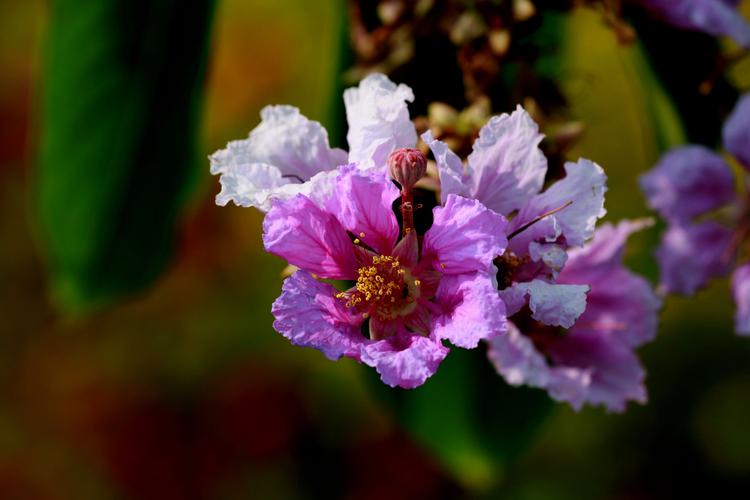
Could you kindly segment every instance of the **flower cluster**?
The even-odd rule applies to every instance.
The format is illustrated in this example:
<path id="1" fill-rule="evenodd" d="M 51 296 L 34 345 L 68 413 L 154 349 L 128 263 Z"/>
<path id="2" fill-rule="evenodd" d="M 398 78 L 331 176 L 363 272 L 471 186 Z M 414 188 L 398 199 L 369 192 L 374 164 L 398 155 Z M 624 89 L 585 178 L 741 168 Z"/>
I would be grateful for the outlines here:
<path id="1" fill-rule="evenodd" d="M 566 177 L 545 187 L 547 160 L 539 147 L 542 137 L 536 124 L 523 109 L 492 118 L 483 127 L 465 163 L 428 131 L 421 137 L 434 156 L 440 190 L 438 206 L 431 210 L 415 202 L 418 182 L 427 169 L 406 104 L 414 98 L 409 87 L 394 84 L 383 75 L 372 75 L 344 94 L 349 124 L 349 153 L 330 148 L 324 129 L 289 107 L 265 108 L 262 122 L 245 141 L 235 142 L 211 157 L 212 171 L 221 175 L 222 191 L 216 200 L 267 210 L 262 238 L 266 249 L 299 269 L 284 282 L 282 293 L 273 306 L 274 328 L 296 345 L 315 347 L 331 359 L 347 357 L 375 368 L 387 385 L 412 388 L 423 384 L 449 352 L 444 341 L 461 348 L 476 348 L 484 340 L 490 361 L 510 384 L 544 388 L 554 398 L 580 408 L 584 403 L 601 404 L 613 411 L 622 411 L 628 401 L 645 401 L 644 372 L 633 350 L 654 337 L 660 303 L 647 282 L 622 266 L 622 254 L 627 237 L 647 223 L 640 221 L 595 227 L 605 212 L 606 175 L 598 165 L 586 159 L 565 165 Z"/>
<path id="2" fill-rule="evenodd" d="M 713 278 L 726 275 L 733 270 L 732 289 L 737 308 L 735 326 L 737 333 L 750 336 L 750 263 L 747 255 L 741 252 L 750 237 L 750 207 L 747 194 L 738 195 L 733 171 L 723 157 L 701 145 L 686 145 L 667 152 L 653 169 L 641 177 L 640 183 L 650 206 L 667 221 L 668 225 L 656 254 L 661 270 L 661 287 L 664 292 L 691 295 Z M 723 132 L 724 147 L 746 170 L 750 170 L 750 93 L 740 99 L 724 125 Z"/>

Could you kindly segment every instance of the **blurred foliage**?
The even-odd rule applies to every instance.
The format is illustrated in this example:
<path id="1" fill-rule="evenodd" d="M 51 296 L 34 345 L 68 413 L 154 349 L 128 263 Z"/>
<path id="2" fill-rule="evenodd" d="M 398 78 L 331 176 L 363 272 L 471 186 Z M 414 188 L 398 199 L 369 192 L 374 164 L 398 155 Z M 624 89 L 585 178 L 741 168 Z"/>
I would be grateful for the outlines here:
<path id="1" fill-rule="evenodd" d="M 371 375 L 372 391 L 394 411 L 397 419 L 418 441 L 431 451 L 464 488 L 477 494 L 487 494 L 504 482 L 507 468 L 527 447 L 553 406 L 548 397 L 540 391 L 523 388 L 513 388 L 501 381 L 486 357 L 484 346 L 472 351 L 454 348 L 433 377 L 422 387 L 407 391 L 390 389 L 384 386 L 375 373 Z"/>
<path id="2" fill-rule="evenodd" d="M 139 0 L 56 0 L 51 3 L 51 24 L 46 45 L 46 68 L 44 74 L 39 168 L 36 176 L 41 237 L 53 281 L 53 292 L 58 303 L 70 309 L 88 308 L 124 294 L 135 292 L 150 284 L 168 262 L 172 250 L 175 221 L 189 185 L 194 182 L 197 165 L 195 144 L 213 0 L 189 2 Z"/>

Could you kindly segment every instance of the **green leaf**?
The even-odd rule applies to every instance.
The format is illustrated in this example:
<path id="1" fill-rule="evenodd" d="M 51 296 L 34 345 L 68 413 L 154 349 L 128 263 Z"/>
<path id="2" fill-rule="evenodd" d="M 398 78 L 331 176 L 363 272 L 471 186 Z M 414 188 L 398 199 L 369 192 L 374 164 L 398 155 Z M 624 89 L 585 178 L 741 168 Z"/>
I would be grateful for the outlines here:
<path id="1" fill-rule="evenodd" d="M 175 221 L 197 171 L 196 133 L 205 69 L 208 39 L 214 4 L 213 0 L 182 2 L 175 0 L 57 0 L 51 3 L 51 22 L 46 48 L 42 94 L 40 150 L 35 188 L 39 235 L 51 275 L 54 298 L 67 310 L 88 309 L 144 288 L 161 273 L 172 252 Z"/>
<path id="2" fill-rule="evenodd" d="M 436 373 L 422 386 L 413 390 L 390 389 L 372 376 L 374 393 L 391 406 L 399 422 L 442 463 L 445 468 L 467 489 L 477 492 L 489 492 L 501 482 L 508 467 L 528 445 L 554 405 L 546 394 L 538 390 L 510 387 L 494 369 L 482 348 L 472 350 L 453 348 Z"/>

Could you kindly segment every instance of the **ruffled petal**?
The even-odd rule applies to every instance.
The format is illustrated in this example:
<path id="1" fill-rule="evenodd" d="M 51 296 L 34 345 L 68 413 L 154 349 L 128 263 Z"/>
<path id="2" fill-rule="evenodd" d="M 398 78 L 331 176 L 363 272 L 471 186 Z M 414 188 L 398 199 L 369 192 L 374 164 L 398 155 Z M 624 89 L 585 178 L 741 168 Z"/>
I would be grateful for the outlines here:
<path id="1" fill-rule="evenodd" d="M 628 401 L 634 401 L 643 404 L 648 400 L 644 384 L 645 372 L 632 348 L 608 335 L 593 331 L 581 332 L 575 327 L 564 336 L 551 339 L 545 346 L 545 352 L 551 359 L 554 366 L 583 371 L 589 373 L 589 381 L 585 388 L 583 402 L 593 405 L 602 405 L 610 411 L 621 412 L 625 410 Z M 578 409 L 572 400 L 570 401 L 574 408 Z"/>
<path id="2" fill-rule="evenodd" d="M 421 138 L 430 148 L 436 161 L 440 183 L 441 204 L 445 204 L 447 200 L 448 195 L 452 194 L 471 198 L 467 184 L 468 178 L 465 174 L 463 166 L 459 158 L 444 142 L 434 139 L 429 130 L 422 134 Z"/>
<path id="3" fill-rule="evenodd" d="M 745 168 L 750 170 L 750 93 L 745 93 L 736 104 L 734 109 L 726 121 L 723 128 L 723 140 L 725 148 L 738 159 Z"/>
<path id="4" fill-rule="evenodd" d="M 506 114 L 495 116 L 482 128 L 471 153 L 468 158 L 468 175 L 470 180 L 469 197 L 477 199 L 489 208 L 505 216 L 521 208 L 527 199 L 541 191 L 547 169 L 547 160 L 538 146 L 544 136 L 538 132 L 538 126 L 523 108 L 519 107 L 510 115 Z"/>
<path id="5" fill-rule="evenodd" d="M 414 100 L 413 91 L 404 84 L 396 85 L 383 74 L 372 74 L 360 82 L 359 86 L 347 89 L 344 93 L 344 99 L 349 129 L 347 136 L 350 150 L 349 161 L 355 163 L 362 168 L 379 167 L 385 168 L 387 158 L 395 149 L 415 146 L 417 141 L 416 131 L 410 119 L 407 103 Z"/>
<path id="6" fill-rule="evenodd" d="M 634 353 L 626 346 L 605 336 L 592 335 L 571 331 L 563 336 L 549 339 L 544 346 L 545 357 L 530 338 L 524 335 L 511 322 L 507 335 L 496 337 L 489 342 L 488 357 L 499 373 L 512 385 L 525 385 L 545 389 L 554 400 L 568 403 L 576 410 L 580 410 L 584 404 L 603 405 L 610 411 L 623 411 L 628 401 L 646 402 L 646 392 L 643 383 L 645 373 Z"/>
<path id="7" fill-rule="evenodd" d="M 270 209 L 270 200 L 281 186 L 299 185 L 319 172 L 329 170 L 346 162 L 347 154 L 342 150 L 330 148 L 326 131 L 319 123 L 309 120 L 301 114 L 297 108 L 290 106 L 267 106 L 261 112 L 262 121 L 249 135 L 248 139 L 230 142 L 225 149 L 218 151 L 210 156 L 211 174 L 221 175 L 222 192 L 217 196 L 217 204 L 223 205 L 233 200 L 238 206 L 255 206 L 264 210 Z M 300 192 L 293 188 L 285 193 L 287 198 Z"/>
<path id="8" fill-rule="evenodd" d="M 550 215 L 539 220 L 530 225 L 523 227 L 524 225 L 516 222 L 517 217 L 511 220 L 508 225 L 509 247 L 512 252 L 519 257 L 530 256 L 533 251 L 535 254 L 538 248 L 534 248 L 534 243 L 540 243 L 543 245 L 565 243 L 559 240 L 562 233 L 562 229 L 554 215 Z"/>
<path id="9" fill-rule="evenodd" d="M 215 201 L 218 206 L 225 206 L 232 200 L 237 206 L 246 207 L 255 207 L 263 211 L 267 211 L 271 208 L 272 197 L 279 192 L 282 186 L 290 186 L 286 188 L 289 192 L 301 189 L 302 183 L 291 183 L 289 179 L 283 178 L 281 172 L 278 168 L 271 165 L 260 163 L 250 163 L 236 166 L 225 170 L 220 177 L 221 191 L 216 197 Z M 211 157 L 213 162 L 225 150 Z"/>
<path id="10" fill-rule="evenodd" d="M 551 271 L 551 276 L 556 277 L 558 273 L 562 270 L 566 263 L 568 258 L 567 252 L 559 245 L 548 243 L 539 243 L 533 240 L 529 246 L 529 255 L 533 262 L 541 263 Z"/>
<path id="11" fill-rule="evenodd" d="M 577 163 L 565 163 L 566 177 L 556 182 L 542 193 L 533 197 L 526 203 L 513 220 L 509 229 L 514 231 L 537 218 L 551 211 L 559 209 L 555 214 L 549 216 L 520 233 L 516 238 L 520 241 L 528 241 L 540 228 L 551 227 L 553 217 L 567 244 L 573 246 L 580 246 L 593 234 L 596 221 L 607 213 L 604 207 L 604 194 L 606 190 L 606 176 L 602 168 L 595 163 L 581 158 Z M 545 239 L 549 240 L 552 234 L 545 230 Z"/>
<path id="12" fill-rule="evenodd" d="M 398 196 L 398 189 L 385 177 L 384 173 L 369 173 L 358 170 L 355 164 L 340 168 L 333 194 L 326 203 L 326 210 L 335 215 L 344 227 L 381 254 L 390 254 L 399 235 L 399 226 L 392 208 L 392 203 Z"/>
<path id="13" fill-rule="evenodd" d="M 539 352 L 530 338 L 522 334 L 513 323 L 508 323 L 508 333 L 494 338 L 488 342 L 488 358 L 498 372 L 511 385 L 516 386 L 525 385 L 547 390 L 550 396 L 556 400 L 570 403 L 576 409 L 580 409 L 585 399 L 587 389 L 591 380 L 591 373 L 587 370 L 563 367 L 549 366 L 544 356 Z"/>
<path id="14" fill-rule="evenodd" d="M 669 23 L 684 29 L 704 32 L 716 36 L 727 36 L 733 39 L 736 43 L 745 48 L 750 48 L 750 24 L 745 20 L 737 9 L 736 2 L 725 0 L 643 0 L 646 6 Z"/>
<path id="15" fill-rule="evenodd" d="M 526 297 L 534 319 L 550 326 L 561 326 L 567 328 L 571 327 L 586 309 L 586 297 L 590 286 L 573 284 L 553 284 L 537 279 L 528 282 L 516 283 L 498 293 L 505 304 L 508 316 L 515 314 L 526 304 Z"/>
<path id="16" fill-rule="evenodd" d="M 614 267 L 621 265 L 626 242 L 630 235 L 652 226 L 655 222 L 650 218 L 632 220 L 624 220 L 615 225 L 607 222 L 597 228 L 592 238 L 584 247 L 568 250 L 568 261 L 562 275 L 573 271 L 579 276 L 584 273 L 595 274 L 607 273 Z"/>
<path id="17" fill-rule="evenodd" d="M 630 271 L 622 265 L 622 256 L 625 242 L 630 234 L 648 225 L 650 221 L 624 221 L 616 226 L 607 224 L 598 228 L 592 241 L 582 248 L 571 251 L 569 262 L 559 276 L 557 282 L 571 284 L 587 284 L 592 288 L 587 296 L 586 310 L 573 327 L 576 331 L 591 332 L 607 332 L 613 337 L 631 347 L 638 346 L 653 339 L 656 334 L 658 323 L 658 312 L 661 306 L 661 301 L 656 295 L 648 281 Z"/>
<path id="18" fill-rule="evenodd" d="M 735 322 L 735 329 L 738 334 L 745 336 L 750 335 L 750 263 L 745 263 L 736 269 L 732 277 L 732 291 L 734 300 L 736 305 Z"/>
<path id="19" fill-rule="evenodd" d="M 375 368 L 384 383 L 392 387 L 398 386 L 407 389 L 418 387 L 437 371 L 439 365 L 448 353 L 449 349 L 433 338 L 421 336 L 417 334 L 401 333 L 388 338 L 368 344 L 364 348 L 362 352 L 362 362 Z"/>
<path id="20" fill-rule="evenodd" d="M 272 306 L 272 313 L 275 319 L 274 328 L 295 345 L 318 349 L 331 360 L 339 359 L 342 355 L 358 359 L 360 347 L 366 342 L 360 331 L 360 327 L 356 320 L 347 313 L 339 300 L 335 299 L 336 289 L 328 284 L 317 281 L 306 271 L 298 271 L 284 281 L 282 293 Z"/>
<path id="21" fill-rule="evenodd" d="M 290 200 L 275 203 L 264 219 L 263 226 L 263 239 L 266 251 L 283 258 L 293 265 L 324 278 L 333 279 L 357 279 L 357 263 L 352 242 L 339 221 L 332 215 L 324 211 L 310 199 L 300 194 Z"/>
<path id="22" fill-rule="evenodd" d="M 507 240 L 505 233 L 507 222 L 505 218 L 483 206 L 480 202 L 451 194 L 443 207 L 438 206 L 433 209 L 434 219 L 433 224 L 424 237 L 422 254 L 424 259 L 432 263 L 435 269 L 447 274 L 458 274 L 489 270 L 494 258 L 502 254 L 507 246 Z"/>
<path id="23" fill-rule="evenodd" d="M 656 257 L 660 267 L 660 283 L 666 292 L 690 295 L 706 284 L 709 279 L 725 275 L 729 271 L 731 258 L 729 245 L 732 238 L 732 231 L 714 222 L 708 221 L 700 224 L 672 225 L 663 234 L 661 243 L 656 252 Z"/>
<path id="24" fill-rule="evenodd" d="M 528 198 L 538 193 L 542 187 L 547 168 L 546 158 L 538 146 L 543 137 L 538 131 L 538 125 L 519 105 L 515 112 L 494 117 L 481 129 L 468 160 L 468 170 L 466 174 L 460 160 L 443 142 L 434 139 L 429 130 L 421 136 L 431 149 L 436 160 L 441 183 L 441 195 L 443 204 L 449 194 L 455 194 L 479 200 L 487 207 L 505 216 L 521 207 Z"/>
<path id="25" fill-rule="evenodd" d="M 432 330 L 437 339 L 447 339 L 456 346 L 469 349 L 477 347 L 480 340 L 487 340 L 506 332 L 506 322 L 505 307 L 490 276 L 486 274 L 477 273 L 473 275 L 447 275 L 442 278 L 435 299 L 441 314 L 435 315 Z"/>
<path id="26" fill-rule="evenodd" d="M 702 146 L 691 145 L 674 149 L 664 155 L 653 169 L 640 177 L 640 185 L 650 206 L 666 219 L 677 221 L 685 221 L 727 204 L 736 197 L 734 179 L 730 168 L 720 156 Z"/>

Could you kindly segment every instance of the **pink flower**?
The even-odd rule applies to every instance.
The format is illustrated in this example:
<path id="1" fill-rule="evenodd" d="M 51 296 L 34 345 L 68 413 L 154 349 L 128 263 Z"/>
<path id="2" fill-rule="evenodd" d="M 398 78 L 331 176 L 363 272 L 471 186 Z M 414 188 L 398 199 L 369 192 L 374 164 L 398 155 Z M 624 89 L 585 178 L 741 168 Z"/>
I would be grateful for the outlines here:
<path id="1" fill-rule="evenodd" d="M 568 402 L 578 410 L 584 403 L 602 404 L 612 411 L 621 411 L 628 400 L 645 401 L 644 373 L 632 349 L 655 335 L 658 303 L 648 283 L 625 269 L 620 262 L 626 236 L 640 225 L 624 223 L 616 228 L 606 226 L 595 232 L 596 221 L 605 214 L 606 175 L 598 165 L 585 159 L 565 164 L 566 176 L 542 190 L 547 168 L 546 158 L 538 147 L 542 137 L 530 116 L 519 106 L 513 114 L 493 117 L 482 129 L 465 166 L 447 146 L 427 133 L 421 137 L 430 145 L 437 162 L 443 199 L 457 194 L 475 199 L 510 220 L 506 228 L 509 243 L 505 253 L 497 259 L 499 294 L 505 304 L 508 318 L 508 334 L 490 339 L 489 356 L 499 373 L 512 385 L 528 385 L 545 389 L 555 399 Z"/>
<path id="2" fill-rule="evenodd" d="M 318 349 L 332 360 L 345 356 L 374 367 L 387 385 L 412 388 L 420 385 L 435 372 L 448 351 L 442 340 L 464 348 L 475 348 L 481 340 L 488 340 L 506 332 L 504 305 L 497 294 L 493 261 L 506 247 L 506 219 L 475 201 L 451 194 L 443 207 L 434 208 L 432 225 L 422 238 L 412 227 L 404 227 L 402 236 L 392 205 L 400 193 L 384 173 L 364 173 L 353 164 L 339 169 L 331 195 L 317 202 L 304 195 L 274 203 L 264 222 L 264 242 L 267 250 L 301 269 L 284 282 L 282 294 L 273 305 L 274 327 L 294 344 Z M 315 278 L 352 281 L 354 285 L 343 292 Z"/>
<path id="3" fill-rule="evenodd" d="M 611 411 L 623 411 L 628 401 L 645 403 L 647 398 L 643 381 L 645 373 L 634 351 L 639 346 L 653 339 L 656 333 L 658 313 L 661 304 L 647 281 L 626 269 L 622 264 L 622 254 L 628 235 L 647 224 L 640 222 L 623 222 L 616 226 L 605 225 L 597 230 L 592 241 L 583 247 L 570 252 L 568 262 L 556 281 L 563 286 L 583 285 L 590 287 L 585 310 L 567 331 L 535 320 L 528 313 L 520 315 L 510 322 L 508 335 L 490 341 L 489 357 L 501 374 L 513 385 L 525 384 L 546 389 L 554 399 L 568 402 L 577 410 L 584 404 L 601 404 Z"/>

